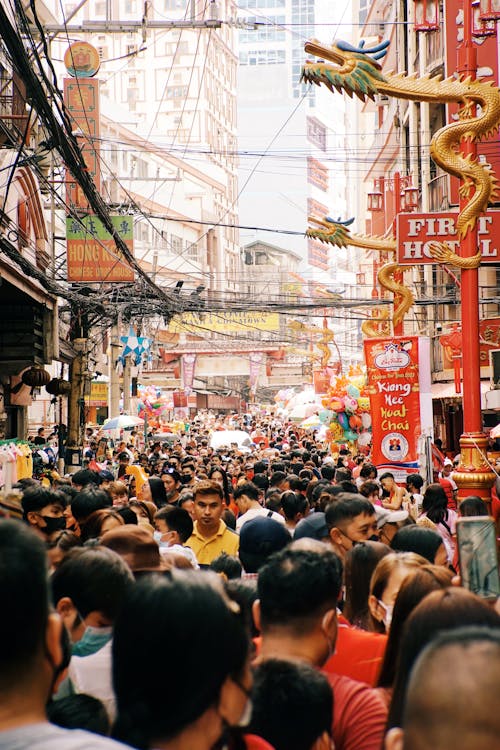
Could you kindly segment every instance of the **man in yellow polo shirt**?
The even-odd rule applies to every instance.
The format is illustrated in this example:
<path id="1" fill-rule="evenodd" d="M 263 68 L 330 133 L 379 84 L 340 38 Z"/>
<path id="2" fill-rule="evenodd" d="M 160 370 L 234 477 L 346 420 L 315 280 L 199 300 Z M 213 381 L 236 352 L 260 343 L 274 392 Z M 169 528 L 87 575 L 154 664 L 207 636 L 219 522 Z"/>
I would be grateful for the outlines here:
<path id="1" fill-rule="evenodd" d="M 208 480 L 197 483 L 194 489 L 194 511 L 195 519 L 193 533 L 185 544 L 193 550 L 200 565 L 208 565 L 223 552 L 229 555 L 238 555 L 239 543 L 239 536 L 227 526 L 221 518 L 224 507 L 222 487 L 216 482 Z"/>

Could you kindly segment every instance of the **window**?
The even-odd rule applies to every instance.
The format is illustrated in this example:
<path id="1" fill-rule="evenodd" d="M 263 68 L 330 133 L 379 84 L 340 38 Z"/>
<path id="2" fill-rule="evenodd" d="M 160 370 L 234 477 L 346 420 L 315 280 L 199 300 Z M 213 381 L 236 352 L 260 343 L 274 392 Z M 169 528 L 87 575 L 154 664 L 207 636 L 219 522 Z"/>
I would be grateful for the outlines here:
<path id="1" fill-rule="evenodd" d="M 183 251 L 183 238 L 177 235 L 171 234 L 170 239 L 171 251 L 176 254 L 180 255 Z"/>
<path id="2" fill-rule="evenodd" d="M 327 141 L 327 133 L 325 125 L 315 118 L 308 116 L 307 119 L 307 139 L 323 151 L 326 151 Z"/>
<path id="3" fill-rule="evenodd" d="M 321 190 L 326 192 L 328 189 L 328 169 L 319 161 L 311 157 L 308 157 L 307 164 L 308 182 L 316 186 Z"/>

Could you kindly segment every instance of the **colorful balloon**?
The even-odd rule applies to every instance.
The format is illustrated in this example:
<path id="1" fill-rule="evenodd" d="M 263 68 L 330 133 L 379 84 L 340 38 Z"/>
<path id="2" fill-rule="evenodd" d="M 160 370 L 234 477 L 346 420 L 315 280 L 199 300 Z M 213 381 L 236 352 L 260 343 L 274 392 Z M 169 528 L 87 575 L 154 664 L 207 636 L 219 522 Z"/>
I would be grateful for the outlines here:
<path id="1" fill-rule="evenodd" d="M 364 413 L 361 415 L 362 425 L 364 429 L 368 429 L 371 427 L 372 421 L 371 414 L 369 413 Z"/>
<path id="2" fill-rule="evenodd" d="M 362 427 L 363 424 L 362 419 L 359 415 L 351 415 L 349 418 L 349 425 L 350 427 L 353 431 L 357 430 Z"/>
<path id="3" fill-rule="evenodd" d="M 347 392 L 352 398 L 357 400 L 358 399 L 360 395 L 360 391 L 356 386 L 351 383 L 347 388 Z"/>
<path id="4" fill-rule="evenodd" d="M 360 411 L 369 411 L 370 407 L 370 403 L 369 398 L 368 396 L 360 396 L 358 399 L 358 407 Z"/>

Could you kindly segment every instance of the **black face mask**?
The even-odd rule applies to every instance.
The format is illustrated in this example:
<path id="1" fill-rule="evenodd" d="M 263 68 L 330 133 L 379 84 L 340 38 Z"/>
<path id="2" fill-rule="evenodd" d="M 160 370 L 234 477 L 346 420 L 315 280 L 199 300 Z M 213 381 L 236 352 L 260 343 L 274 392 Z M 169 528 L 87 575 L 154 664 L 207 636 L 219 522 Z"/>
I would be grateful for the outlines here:
<path id="1" fill-rule="evenodd" d="M 190 475 L 181 475 L 180 480 L 182 484 L 187 484 L 192 481 L 192 476 Z"/>
<path id="2" fill-rule="evenodd" d="M 66 529 L 66 519 L 64 516 L 56 518 L 48 516 L 41 515 L 41 518 L 45 521 L 46 525 L 42 530 L 45 534 L 50 535 L 57 531 Z"/>

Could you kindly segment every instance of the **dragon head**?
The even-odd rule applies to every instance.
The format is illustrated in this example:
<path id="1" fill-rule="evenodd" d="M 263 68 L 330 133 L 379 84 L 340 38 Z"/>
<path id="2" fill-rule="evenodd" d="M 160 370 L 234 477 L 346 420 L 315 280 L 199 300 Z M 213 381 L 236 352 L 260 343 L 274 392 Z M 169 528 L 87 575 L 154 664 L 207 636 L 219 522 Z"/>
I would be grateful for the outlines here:
<path id="1" fill-rule="evenodd" d="M 340 92 L 345 91 L 350 97 L 354 94 L 363 101 L 367 98 L 373 99 L 378 90 L 377 84 L 385 81 L 379 61 L 386 53 L 390 41 L 385 41 L 375 46 L 365 49 L 363 40 L 357 48 L 346 42 L 340 40 L 329 46 L 323 45 L 315 39 L 305 43 L 305 51 L 322 59 L 315 61 L 306 61 L 302 71 L 301 80 L 318 85 L 323 84 L 332 91 L 335 89 Z"/>
<path id="2" fill-rule="evenodd" d="M 339 247 L 346 247 L 349 243 L 349 231 L 348 227 L 354 222 L 354 217 L 345 221 L 335 220 L 327 216 L 320 218 L 312 215 L 308 217 L 309 226 L 306 232 L 306 237 L 317 239 L 323 242 Z"/>

